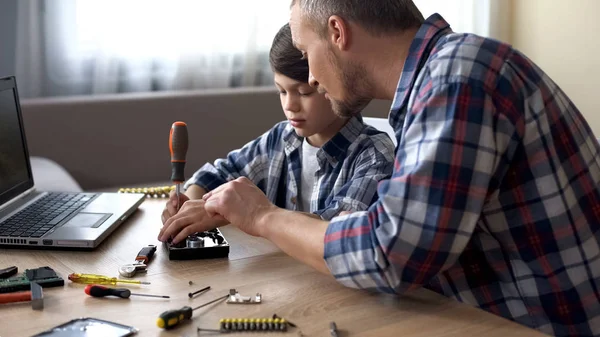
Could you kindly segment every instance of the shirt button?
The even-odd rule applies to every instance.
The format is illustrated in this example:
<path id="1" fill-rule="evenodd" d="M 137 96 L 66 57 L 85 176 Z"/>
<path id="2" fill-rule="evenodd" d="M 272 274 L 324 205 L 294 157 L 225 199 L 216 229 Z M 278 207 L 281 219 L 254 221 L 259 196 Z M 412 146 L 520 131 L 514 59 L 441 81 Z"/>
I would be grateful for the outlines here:
<path id="1" fill-rule="evenodd" d="M 297 200 L 297 198 L 295 197 L 291 197 L 290 201 L 294 204 L 296 204 Z"/>

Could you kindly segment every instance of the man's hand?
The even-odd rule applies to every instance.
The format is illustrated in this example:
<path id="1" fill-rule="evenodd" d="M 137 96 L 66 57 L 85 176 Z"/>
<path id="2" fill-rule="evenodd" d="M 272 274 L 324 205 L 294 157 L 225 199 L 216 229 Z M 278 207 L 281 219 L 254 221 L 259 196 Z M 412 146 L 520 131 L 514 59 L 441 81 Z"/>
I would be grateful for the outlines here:
<path id="1" fill-rule="evenodd" d="M 272 204 L 261 190 L 246 178 L 242 177 L 223 185 L 208 193 L 202 198 L 207 201 L 204 206 L 207 213 L 217 219 L 225 219 L 230 223 L 238 227 L 243 231 L 251 235 L 263 237 L 274 243 L 286 253 L 326 274 L 330 274 L 328 269 L 323 259 L 324 251 L 324 237 L 329 222 L 314 217 L 315 215 L 281 209 Z"/>
<path id="2" fill-rule="evenodd" d="M 177 198 L 175 191 L 170 192 L 170 197 L 166 204 L 161 216 L 161 220 L 164 225 L 167 220 L 174 216 L 178 212 L 176 208 L 178 203 Z M 180 196 L 179 205 L 181 206 L 187 201 L 191 199 L 188 196 L 182 193 Z"/>
<path id="3" fill-rule="evenodd" d="M 173 236 L 173 243 L 175 244 L 183 240 L 188 236 L 197 232 L 207 231 L 226 224 L 228 223 L 216 217 L 210 217 L 205 210 L 205 200 L 188 200 L 183 205 L 178 213 L 167 220 L 160 232 L 158 238 L 159 241 L 166 241 Z"/>
<path id="4" fill-rule="evenodd" d="M 203 198 L 206 202 L 204 206 L 208 215 L 220 219 L 225 219 L 230 223 L 238 227 L 243 231 L 254 236 L 262 236 L 260 225 L 263 221 L 260 221 L 263 216 L 271 211 L 279 209 L 270 202 L 263 192 L 247 178 L 242 177 L 225 184 L 206 194 Z"/>

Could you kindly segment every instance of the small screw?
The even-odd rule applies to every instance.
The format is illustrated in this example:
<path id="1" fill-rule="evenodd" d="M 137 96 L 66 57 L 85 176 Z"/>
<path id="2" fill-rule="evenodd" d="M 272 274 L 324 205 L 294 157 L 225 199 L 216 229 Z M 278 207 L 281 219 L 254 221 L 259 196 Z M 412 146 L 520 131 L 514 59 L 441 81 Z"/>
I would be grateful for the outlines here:
<path id="1" fill-rule="evenodd" d="M 209 290 L 212 287 L 208 286 L 204 288 L 192 293 L 189 293 L 188 296 L 189 298 L 193 298 L 196 295 L 202 292 Z"/>
<path id="2" fill-rule="evenodd" d="M 190 280 L 188 283 L 190 285 L 194 284 L 192 283 L 194 282 Z"/>

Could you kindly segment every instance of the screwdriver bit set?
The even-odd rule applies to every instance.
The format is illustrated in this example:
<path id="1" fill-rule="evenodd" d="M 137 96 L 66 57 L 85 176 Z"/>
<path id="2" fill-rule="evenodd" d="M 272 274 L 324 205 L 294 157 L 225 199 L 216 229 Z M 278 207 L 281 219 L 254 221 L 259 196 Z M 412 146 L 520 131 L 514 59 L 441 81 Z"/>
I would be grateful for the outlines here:
<path id="1" fill-rule="evenodd" d="M 201 332 L 224 333 L 245 332 L 287 332 L 289 323 L 284 318 L 224 318 L 219 321 L 219 329 L 211 329 L 197 328 L 198 334 Z"/>
<path id="2" fill-rule="evenodd" d="M 147 198 L 169 198 L 170 192 L 175 191 L 175 184 L 170 186 L 165 186 L 143 187 L 119 188 L 117 193 L 123 193 L 127 194 L 130 193 L 141 194 L 145 194 Z"/>
<path id="3" fill-rule="evenodd" d="M 199 232 L 189 236 L 184 240 L 174 245 L 170 240 L 164 244 L 168 252 L 169 260 L 190 260 L 216 258 L 227 258 L 231 247 L 219 229 L 214 229 L 206 232 Z"/>

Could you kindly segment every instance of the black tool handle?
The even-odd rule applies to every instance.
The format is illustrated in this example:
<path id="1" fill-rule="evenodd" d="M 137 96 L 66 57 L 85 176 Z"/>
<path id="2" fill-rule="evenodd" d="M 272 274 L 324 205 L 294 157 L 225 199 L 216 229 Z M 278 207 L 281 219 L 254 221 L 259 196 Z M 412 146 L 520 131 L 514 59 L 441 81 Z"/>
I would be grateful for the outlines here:
<path id="1" fill-rule="evenodd" d="M 159 317 L 157 321 L 157 326 L 164 329 L 170 329 L 176 326 L 183 321 L 187 319 L 187 320 L 191 319 L 193 311 L 191 307 L 187 306 L 177 310 L 170 310 L 162 313 Z"/>
<path id="2" fill-rule="evenodd" d="M 87 285 L 85 289 L 86 294 L 95 297 L 116 296 L 125 299 L 129 298 L 131 295 L 130 289 L 120 288 L 110 288 L 98 285 Z"/>
<path id="3" fill-rule="evenodd" d="M 0 279 L 3 279 L 8 278 L 18 273 L 18 269 L 16 266 L 12 266 L 4 269 L 0 269 Z"/>
<path id="4" fill-rule="evenodd" d="M 147 264 L 153 256 L 156 251 L 157 247 L 154 245 L 149 245 L 149 246 L 142 248 L 138 254 L 137 255 L 135 260 L 137 261 L 141 261 L 145 264 Z"/>

